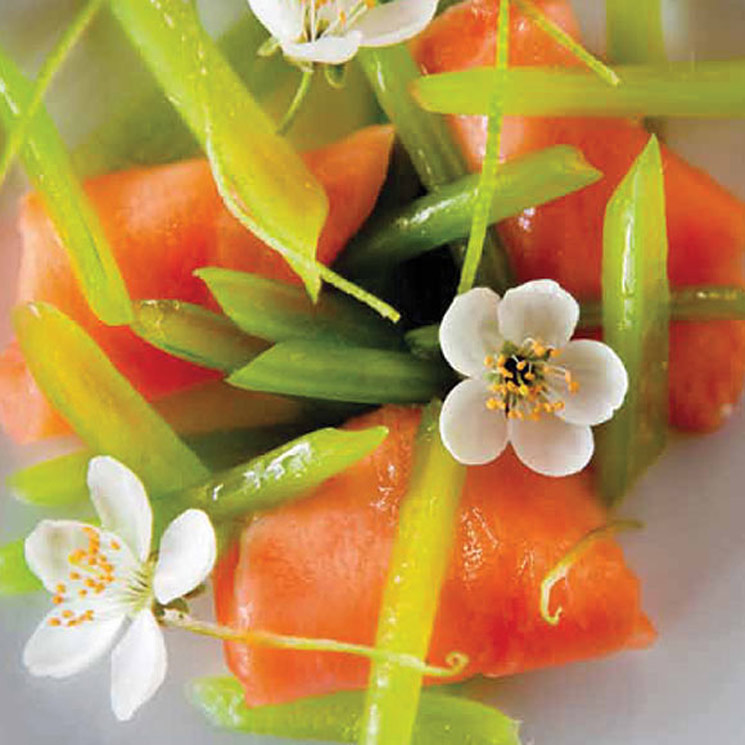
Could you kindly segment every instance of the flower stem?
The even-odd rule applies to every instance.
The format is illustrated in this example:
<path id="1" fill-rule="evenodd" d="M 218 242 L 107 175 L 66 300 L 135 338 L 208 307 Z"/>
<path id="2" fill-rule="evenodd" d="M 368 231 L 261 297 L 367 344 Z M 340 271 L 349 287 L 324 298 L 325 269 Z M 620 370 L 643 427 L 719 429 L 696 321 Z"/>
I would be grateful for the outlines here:
<path id="1" fill-rule="evenodd" d="M 301 651 L 332 652 L 362 656 L 377 662 L 390 662 L 413 669 L 425 676 L 444 679 L 457 676 L 465 669 L 469 661 L 468 655 L 458 652 L 451 652 L 446 659 L 447 666 L 443 667 L 427 665 L 414 655 L 397 653 L 362 645 L 329 639 L 300 637 L 280 634 L 266 631 L 237 629 L 196 619 L 183 612 L 166 608 L 161 619 L 162 625 L 221 640 L 243 643 L 254 646 Z"/>
<path id="2" fill-rule="evenodd" d="M 310 89 L 313 77 L 313 69 L 302 70 L 301 79 L 292 101 L 287 111 L 278 126 L 277 131 L 280 135 L 287 133 L 293 124 L 296 117 Z"/>

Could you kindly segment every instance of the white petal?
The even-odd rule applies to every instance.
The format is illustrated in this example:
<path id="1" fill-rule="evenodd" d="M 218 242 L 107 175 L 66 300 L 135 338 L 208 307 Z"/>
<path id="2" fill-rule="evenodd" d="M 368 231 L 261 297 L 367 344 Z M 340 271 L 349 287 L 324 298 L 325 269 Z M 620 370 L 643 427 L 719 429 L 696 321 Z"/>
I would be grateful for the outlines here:
<path id="1" fill-rule="evenodd" d="M 466 465 L 481 465 L 492 461 L 500 455 L 507 443 L 507 427 L 506 418 L 503 412 L 489 410 L 485 404 L 491 395 L 483 381 L 470 379 L 459 383 L 448 395 L 443 405 L 440 417 L 440 432 L 444 445 L 455 459 Z"/>
<path id="2" fill-rule="evenodd" d="M 575 299 L 558 284 L 551 280 L 538 280 L 529 282 L 507 291 L 499 307 L 499 328 L 503 336 L 517 345 L 522 345 L 525 340 L 531 338 L 550 347 L 559 348 L 564 346 L 571 338 L 579 318 L 579 306 Z"/>
<path id="3" fill-rule="evenodd" d="M 473 377 L 481 377 L 485 372 L 484 360 L 486 356 L 499 353 L 504 341 L 499 333 L 497 314 L 500 303 L 500 296 L 488 288 L 475 288 L 455 298 L 445 314 L 440 327 L 439 338 L 443 355 L 451 367 L 464 376 Z"/>
<path id="4" fill-rule="evenodd" d="M 423 31 L 433 18 L 438 4 L 438 0 L 396 0 L 383 4 L 379 4 L 365 12 L 351 27 L 363 34 L 362 46 L 369 47 L 377 47 L 395 44 L 411 38 Z"/>
<path id="5" fill-rule="evenodd" d="M 88 483 L 92 501 L 98 513 L 104 528 L 119 536 L 130 548 L 135 556 L 141 561 L 145 561 L 149 556 L 152 537 L 152 511 L 145 488 L 137 476 L 120 462 L 110 457 L 101 456 L 91 460 L 88 471 Z"/>
<path id="6" fill-rule="evenodd" d="M 565 408 L 556 415 L 572 424 L 595 426 L 610 419 L 623 402 L 628 386 L 628 377 L 625 367 L 616 353 L 608 346 L 600 342 L 591 340 L 575 340 L 564 347 L 556 360 L 556 364 L 566 368 L 571 374 L 578 387 L 575 393 L 562 392 L 560 396 Z"/>
<path id="7" fill-rule="evenodd" d="M 70 572 L 76 569 L 69 563 L 69 558 L 72 553 L 79 550 L 87 551 L 89 544 L 89 532 L 94 531 L 98 536 L 106 557 L 114 567 L 116 577 L 127 577 L 138 564 L 126 545 L 121 545 L 118 551 L 107 551 L 106 548 L 117 541 L 117 536 L 77 521 L 59 521 L 45 520 L 41 521 L 25 541 L 25 558 L 29 567 L 42 582 L 48 591 L 54 594 L 58 593 L 58 585 L 68 585 Z"/>
<path id="8" fill-rule="evenodd" d="M 162 604 L 166 604 L 189 593 L 203 582 L 209 575 L 215 563 L 217 551 L 215 531 L 206 513 L 200 510 L 190 509 L 183 513 L 168 526 L 161 540 L 160 551 L 154 578 L 154 590 L 157 600 Z"/>
<path id="9" fill-rule="evenodd" d="M 508 420 L 509 439 L 517 455 L 524 464 L 533 470 L 546 476 L 561 477 L 581 471 L 590 461 L 595 447 L 590 427 L 570 424 L 548 414 L 537 421 L 527 420 Z"/>
<path id="10" fill-rule="evenodd" d="M 50 625 L 50 619 L 60 616 L 60 609 L 56 609 L 47 615 L 29 640 L 24 650 L 23 661 L 25 665 L 33 675 L 60 678 L 71 676 L 89 667 L 108 651 L 125 618 L 123 614 L 99 621 L 90 621 L 72 627 Z M 77 614 L 89 608 L 80 604 L 64 606 Z"/>
<path id="11" fill-rule="evenodd" d="M 297 44 L 295 43 L 282 42 L 283 53 L 290 59 L 307 62 L 316 62 L 326 64 L 341 64 L 348 61 L 354 57 L 358 50 L 362 39 L 362 34 L 356 31 L 352 31 L 342 35 L 328 35 L 311 42 Z"/>
<path id="12" fill-rule="evenodd" d="M 251 10 L 272 36 L 280 40 L 296 41 L 300 37 L 303 31 L 303 10 L 301 0 L 248 0 Z"/>
<path id="13" fill-rule="evenodd" d="M 131 626 L 112 654 L 111 681 L 111 703 L 115 716 L 121 721 L 129 720 L 140 707 L 153 696 L 164 681 L 167 667 L 167 658 L 164 637 L 151 610 L 143 610 L 134 619 Z"/>

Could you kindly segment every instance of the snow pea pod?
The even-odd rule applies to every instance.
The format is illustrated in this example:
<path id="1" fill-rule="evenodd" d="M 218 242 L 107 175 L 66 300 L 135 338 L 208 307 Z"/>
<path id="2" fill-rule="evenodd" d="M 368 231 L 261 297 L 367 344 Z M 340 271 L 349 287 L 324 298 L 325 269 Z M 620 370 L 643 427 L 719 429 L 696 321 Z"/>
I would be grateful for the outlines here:
<path id="1" fill-rule="evenodd" d="M 227 318 L 196 305 L 176 300 L 146 300 L 135 302 L 133 307 L 135 319 L 131 327 L 136 334 L 152 345 L 172 355 L 201 366 L 226 372 L 242 367 L 259 354 L 267 349 L 269 345 L 260 339 L 250 337 L 243 333 Z"/>
<path id="2" fill-rule="evenodd" d="M 239 682 L 231 677 L 219 678 L 203 678 L 192 682 L 189 690 L 191 700 L 213 725 L 220 728 L 239 732 L 302 740 L 315 740 L 354 743 L 358 738 L 364 691 L 347 691 L 321 697 L 303 699 L 284 705 L 249 708 L 245 703 L 244 692 Z M 521 745 L 518 733 L 519 724 L 492 707 L 468 699 L 428 690 L 422 694 L 410 745 Z"/>
<path id="3" fill-rule="evenodd" d="M 371 404 L 424 402 L 439 392 L 445 380 L 443 367 L 434 362 L 419 359 L 405 352 L 322 344 L 297 340 L 279 343 L 228 378 L 230 385 L 253 390 L 327 400 Z"/>
<path id="4" fill-rule="evenodd" d="M 196 275 L 205 282 L 225 313 L 243 331 L 256 337 L 273 341 L 296 339 L 374 347 L 392 348 L 401 347 L 401 338 L 392 325 L 360 304 L 343 295 L 323 293 L 317 303 L 313 303 L 299 287 L 265 278 L 253 274 L 214 267 L 197 270 Z"/>
<path id="5" fill-rule="evenodd" d="M 607 207 L 604 228 L 602 278 L 603 295 L 602 316 L 605 342 L 615 350 L 625 364 L 629 377 L 629 385 L 624 405 L 598 434 L 597 470 L 602 493 L 610 504 L 617 502 L 643 470 L 656 458 L 665 446 L 668 426 L 668 328 L 670 317 L 670 295 L 667 274 L 667 253 L 668 249 L 662 161 L 658 140 L 653 137 L 614 193 Z"/>
<path id="6" fill-rule="evenodd" d="M 467 468 L 454 460 L 444 447 L 439 434 L 439 403 L 433 403 L 425 410 L 416 441 L 411 479 L 400 509 L 397 529 L 379 615 L 376 646 L 391 652 L 410 654 L 424 660 L 427 654 L 440 593 L 451 553 L 456 516 Z M 361 727 L 357 742 L 361 745 L 409 745 L 415 725 L 421 693 L 422 674 L 386 660 L 372 662 Z"/>
<path id="7" fill-rule="evenodd" d="M 127 324 L 132 318 L 131 303 L 127 289 L 99 220 L 75 175 L 67 150 L 51 118 L 43 107 L 39 106 L 26 125 L 25 143 L 20 150 L 20 157 L 29 180 L 41 196 L 48 214 L 69 257 L 73 272 L 93 312 L 105 323 L 112 325 Z M 32 103 L 34 92 L 33 86 L 24 76 L 4 51 L 0 48 L 0 124 L 10 133 L 22 118 L 25 107 Z"/>
<path id="8" fill-rule="evenodd" d="M 381 272 L 430 250 L 467 236 L 471 226 L 471 219 L 480 177 L 474 173 L 448 184 L 389 215 L 384 216 L 357 235 L 345 250 L 339 263 L 340 270 L 354 276 Z M 585 187 L 601 178 L 602 174 L 587 163 L 579 151 L 569 146 L 555 146 L 502 164 L 497 174 L 495 193 L 488 220 L 492 224 L 519 213 L 528 207 L 540 205 Z"/>

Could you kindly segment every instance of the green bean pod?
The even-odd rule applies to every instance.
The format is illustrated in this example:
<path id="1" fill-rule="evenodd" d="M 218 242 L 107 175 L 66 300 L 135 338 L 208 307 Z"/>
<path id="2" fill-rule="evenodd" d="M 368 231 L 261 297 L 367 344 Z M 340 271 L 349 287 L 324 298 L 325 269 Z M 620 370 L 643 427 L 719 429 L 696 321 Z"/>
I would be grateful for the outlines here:
<path id="1" fill-rule="evenodd" d="M 214 267 L 197 270 L 196 275 L 204 281 L 228 317 L 247 334 L 274 342 L 295 339 L 313 340 L 324 343 L 351 344 L 357 346 L 396 348 L 401 346 L 401 338 L 392 325 L 365 307 L 343 295 L 323 293 L 317 303 L 313 303 L 302 288 L 253 274 Z"/>
<path id="2" fill-rule="evenodd" d="M 239 682 L 232 678 L 203 678 L 190 683 L 190 697 L 193 703 L 213 725 L 219 728 L 238 732 L 301 740 L 314 740 L 353 743 L 358 740 L 364 691 L 346 691 L 322 697 L 302 699 L 288 704 L 250 708 L 245 703 L 244 691 Z M 492 707 L 467 699 L 428 690 L 422 694 L 410 745 L 520 745 L 519 724 Z"/>
<path id="3" fill-rule="evenodd" d="M 445 371 L 441 365 L 414 357 L 408 353 L 348 346 L 324 345 L 318 343 L 301 341 L 288 341 L 276 345 L 228 378 L 231 385 L 252 390 L 327 400 L 371 404 L 424 402 L 439 392 L 446 380 Z"/>

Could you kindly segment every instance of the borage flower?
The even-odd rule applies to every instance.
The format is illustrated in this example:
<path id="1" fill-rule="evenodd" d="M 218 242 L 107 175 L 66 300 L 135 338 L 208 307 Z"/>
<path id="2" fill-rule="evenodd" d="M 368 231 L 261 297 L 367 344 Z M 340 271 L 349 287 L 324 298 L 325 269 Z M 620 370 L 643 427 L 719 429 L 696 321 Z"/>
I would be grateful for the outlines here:
<path id="1" fill-rule="evenodd" d="M 103 528 L 72 521 L 42 521 L 24 543 L 27 564 L 53 595 L 54 608 L 43 620 L 25 647 L 24 662 L 33 675 L 64 678 L 84 670 L 108 651 L 128 617 L 132 623 L 112 654 L 111 681 L 111 704 L 117 719 L 126 720 L 157 691 L 164 679 L 167 665 L 164 638 L 153 611 L 156 602 L 164 606 L 196 589 L 209 575 L 216 559 L 215 532 L 205 512 L 189 509 L 172 522 L 163 535 L 157 560 L 151 557 L 153 514 L 143 485 L 130 470 L 110 457 L 92 459 L 87 477 L 92 499 Z"/>
<path id="2" fill-rule="evenodd" d="M 342 64 L 353 58 L 360 47 L 378 47 L 396 44 L 417 35 L 430 23 L 436 11 L 437 0 L 398 0 L 382 3 L 371 0 L 248 0 L 252 11 L 279 44 L 284 54 L 290 59 L 307 64 L 318 63 L 334 65 Z"/>
<path id="3" fill-rule="evenodd" d="M 440 343 L 445 358 L 456 371 L 467 378 L 448 394 L 441 413 L 440 428 L 444 444 L 458 461 L 470 465 L 486 464 L 499 456 L 509 442 L 520 459 L 533 470 L 548 476 L 563 476 L 580 471 L 588 464 L 595 446 L 590 428 L 610 419 L 623 402 L 628 386 L 628 377 L 622 361 L 609 346 L 593 340 L 570 341 L 579 318 L 579 306 L 573 297 L 552 280 L 537 280 L 507 291 L 502 299 L 490 289 L 476 288 L 456 298 L 445 315 L 440 329 Z"/>

